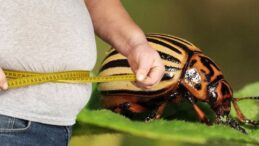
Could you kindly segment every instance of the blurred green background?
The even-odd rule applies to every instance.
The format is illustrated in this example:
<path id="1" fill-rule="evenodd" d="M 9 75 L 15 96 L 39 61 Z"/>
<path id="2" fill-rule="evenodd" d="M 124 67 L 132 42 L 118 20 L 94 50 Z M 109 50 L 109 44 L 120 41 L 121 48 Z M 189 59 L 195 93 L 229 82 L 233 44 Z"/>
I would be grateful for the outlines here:
<path id="1" fill-rule="evenodd" d="M 230 83 L 235 91 L 247 84 L 259 80 L 258 60 L 259 56 L 259 0 L 235 0 L 231 1 L 221 0 L 168 0 L 122 0 L 123 4 L 137 24 L 142 28 L 145 33 L 152 33 L 150 32 L 171 34 L 185 39 L 191 42 L 203 50 L 203 52 L 215 61 L 221 68 L 226 78 Z M 142 138 L 125 134 L 100 134 L 98 135 L 73 136 L 71 142 L 71 146 L 97 146 L 101 145 L 124 146 L 138 145 L 161 146 L 171 145 L 172 143 L 165 141 L 160 141 Z M 98 56 L 98 60 L 94 72 L 96 73 L 105 54 L 109 47 L 106 43 L 97 38 Z M 174 145 L 186 145 L 183 143 L 174 143 Z"/>

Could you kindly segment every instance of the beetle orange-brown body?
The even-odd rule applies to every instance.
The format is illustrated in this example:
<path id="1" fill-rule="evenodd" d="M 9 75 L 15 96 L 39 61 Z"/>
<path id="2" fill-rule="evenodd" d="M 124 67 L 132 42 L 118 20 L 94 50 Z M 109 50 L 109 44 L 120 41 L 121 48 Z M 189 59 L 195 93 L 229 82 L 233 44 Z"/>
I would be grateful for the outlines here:
<path id="1" fill-rule="evenodd" d="M 202 53 L 200 49 L 191 43 L 178 37 L 162 34 L 150 34 L 146 36 L 150 46 L 158 52 L 165 66 L 165 73 L 160 83 L 149 89 L 144 90 L 136 86 L 131 81 L 111 82 L 99 83 L 98 88 L 101 92 L 103 96 L 102 101 L 104 107 L 123 114 L 129 111 L 133 113 L 138 113 L 146 111 L 152 111 L 146 119 L 147 120 L 160 118 L 166 105 L 169 103 L 178 103 L 182 98 L 187 99 L 191 103 L 199 118 L 203 122 L 208 123 L 208 120 L 202 110 L 196 105 L 196 100 L 200 101 L 207 102 L 215 112 L 219 121 L 223 117 L 228 115 L 230 111 L 231 101 L 237 111 L 239 120 L 242 122 L 257 124 L 255 121 L 247 120 L 241 112 L 238 107 L 235 100 L 232 95 L 232 90 L 229 84 L 224 78 L 222 73 L 218 66 L 209 58 Z M 100 71 L 99 76 L 111 76 L 133 74 L 133 73 L 128 63 L 126 58 L 115 50 L 112 49 L 104 60 Z M 240 126 L 232 126 L 236 124 L 233 120 L 231 127 L 244 131 Z"/>

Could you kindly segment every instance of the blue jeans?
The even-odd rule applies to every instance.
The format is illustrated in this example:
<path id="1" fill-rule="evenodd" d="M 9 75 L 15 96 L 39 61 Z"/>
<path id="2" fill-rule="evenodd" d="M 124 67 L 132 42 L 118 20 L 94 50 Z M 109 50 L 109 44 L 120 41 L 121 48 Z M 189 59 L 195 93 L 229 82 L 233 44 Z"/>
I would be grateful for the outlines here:
<path id="1" fill-rule="evenodd" d="M 16 118 L 2 115 L 0 115 L 0 145 L 3 146 L 68 146 L 72 131 L 72 127 L 70 126 L 61 126 L 49 125 L 30 121 Z"/>

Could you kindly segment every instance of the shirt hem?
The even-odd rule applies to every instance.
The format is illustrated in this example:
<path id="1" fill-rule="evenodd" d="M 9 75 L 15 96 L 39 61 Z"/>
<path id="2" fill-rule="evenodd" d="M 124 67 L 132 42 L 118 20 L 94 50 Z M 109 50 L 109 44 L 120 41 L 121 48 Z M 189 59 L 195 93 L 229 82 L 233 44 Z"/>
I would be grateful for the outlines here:
<path id="1" fill-rule="evenodd" d="M 71 120 L 64 120 L 62 117 L 62 120 L 57 119 L 59 118 L 53 119 L 55 118 L 44 118 L 37 116 L 33 115 L 35 116 L 30 115 L 30 116 L 23 114 L 16 114 L 20 112 L 15 111 L 12 111 L 12 112 L 0 109 L 0 114 L 13 117 L 22 119 L 30 121 L 37 122 L 45 124 L 61 126 L 71 126 L 75 124 L 75 119 Z"/>

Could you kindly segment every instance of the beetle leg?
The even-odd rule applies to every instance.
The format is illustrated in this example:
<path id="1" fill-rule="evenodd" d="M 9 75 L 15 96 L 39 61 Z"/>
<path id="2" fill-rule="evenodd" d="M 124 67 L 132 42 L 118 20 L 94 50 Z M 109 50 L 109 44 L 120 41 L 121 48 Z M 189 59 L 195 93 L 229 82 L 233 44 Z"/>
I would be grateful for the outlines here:
<path id="1" fill-rule="evenodd" d="M 118 113 L 122 113 L 130 111 L 130 112 L 134 113 L 138 113 L 145 112 L 147 109 L 139 104 L 131 102 L 125 102 L 127 103 L 123 103 L 118 106 L 114 107 L 113 106 L 113 111 Z"/>
<path id="2" fill-rule="evenodd" d="M 245 134 L 248 134 L 246 130 L 242 127 L 240 126 L 238 122 L 234 120 L 229 118 L 227 122 L 228 125 L 233 128 Z"/>
<path id="3" fill-rule="evenodd" d="M 154 119 L 159 119 L 163 113 L 168 102 L 176 99 L 177 95 L 179 95 L 179 94 L 178 92 L 174 92 L 168 96 L 166 100 L 165 98 L 165 101 L 160 104 L 159 105 L 156 109 L 151 112 L 145 119 L 146 122 L 150 121 Z"/>
<path id="4" fill-rule="evenodd" d="M 245 134 L 247 134 L 246 130 L 242 127 L 240 126 L 239 122 L 238 122 L 227 115 L 219 116 L 219 114 L 216 118 L 216 122 L 214 123 L 219 124 L 223 124 L 231 127 L 232 128 L 233 128 Z"/>
<path id="5" fill-rule="evenodd" d="M 207 119 L 205 114 L 198 106 L 194 101 L 192 97 L 188 97 L 188 99 L 191 103 L 198 116 L 199 119 L 202 123 L 206 123 L 207 125 L 211 125 L 210 121 Z"/>
<path id="6" fill-rule="evenodd" d="M 167 104 L 167 102 L 164 102 L 162 103 L 154 110 L 148 115 L 145 119 L 146 122 L 150 121 L 154 119 L 159 119 L 164 111 L 165 108 Z"/>

